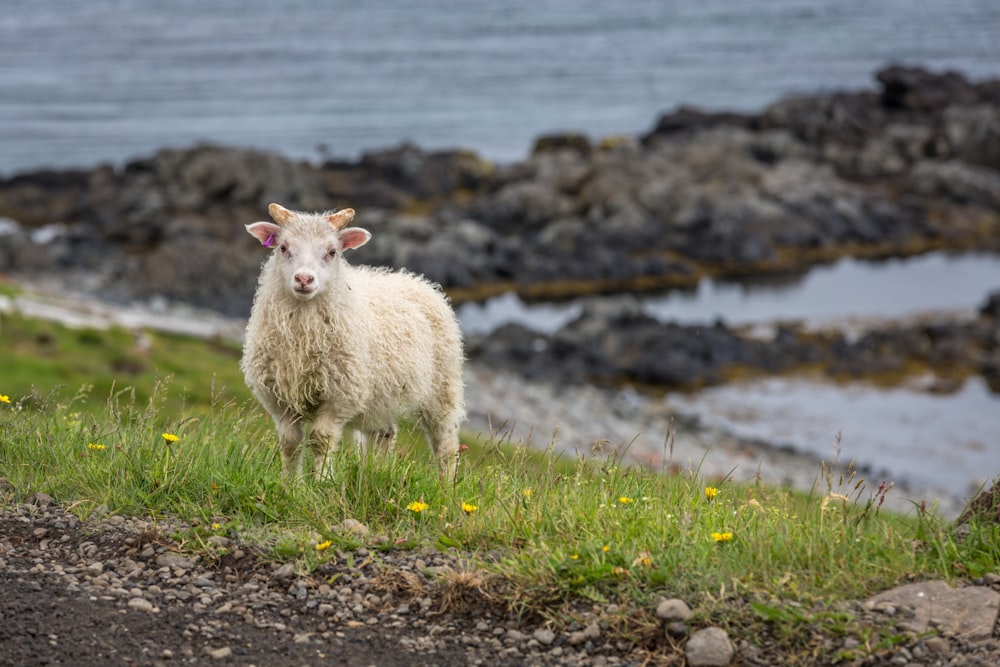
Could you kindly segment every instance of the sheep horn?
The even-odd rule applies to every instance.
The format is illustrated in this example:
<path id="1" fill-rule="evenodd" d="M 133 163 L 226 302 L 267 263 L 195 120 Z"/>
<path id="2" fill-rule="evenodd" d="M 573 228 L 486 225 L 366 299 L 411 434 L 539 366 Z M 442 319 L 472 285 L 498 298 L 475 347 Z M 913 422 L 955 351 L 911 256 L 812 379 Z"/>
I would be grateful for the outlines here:
<path id="1" fill-rule="evenodd" d="M 269 214 L 276 223 L 280 225 L 285 225 L 291 220 L 294 215 L 293 212 L 276 203 L 271 203 L 268 207 Z"/>
<path id="2" fill-rule="evenodd" d="M 326 220 L 336 229 L 338 230 L 346 226 L 354 219 L 355 213 L 354 209 L 350 208 L 346 208 L 334 213 L 326 216 Z"/>

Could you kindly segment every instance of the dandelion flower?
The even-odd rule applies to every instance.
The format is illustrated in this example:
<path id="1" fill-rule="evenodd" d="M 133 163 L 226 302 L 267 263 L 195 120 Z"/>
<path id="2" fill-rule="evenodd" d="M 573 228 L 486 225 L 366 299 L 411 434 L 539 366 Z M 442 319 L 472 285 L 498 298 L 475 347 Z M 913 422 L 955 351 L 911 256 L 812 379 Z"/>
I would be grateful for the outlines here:
<path id="1" fill-rule="evenodd" d="M 712 539 L 719 543 L 732 540 L 733 538 L 733 532 L 713 532 L 711 535 Z"/>
<path id="2" fill-rule="evenodd" d="M 633 560 L 632 565 L 634 567 L 640 565 L 648 568 L 653 566 L 653 562 L 649 553 L 647 552 L 642 552 L 637 555 L 637 557 Z"/>
<path id="3" fill-rule="evenodd" d="M 161 434 L 161 437 L 168 443 L 172 443 L 177 442 L 180 437 L 175 434 L 166 432 Z"/>
<path id="4" fill-rule="evenodd" d="M 418 514 L 428 509 L 429 505 L 421 501 L 415 501 L 410 503 L 406 507 L 406 509 Z"/>
<path id="5" fill-rule="evenodd" d="M 477 511 L 478 507 L 475 505 L 470 503 L 462 502 L 461 507 L 463 511 L 467 514 L 471 514 Z"/>
<path id="6" fill-rule="evenodd" d="M 221 524 L 220 524 L 216 522 L 214 523 L 212 523 L 211 526 L 212 530 L 218 530 L 221 528 Z"/>
<path id="7" fill-rule="evenodd" d="M 634 499 L 629 497 L 623 496 L 618 498 L 618 500 L 621 505 L 625 505 L 634 502 Z"/>
<path id="8" fill-rule="evenodd" d="M 329 548 L 332 544 L 332 540 L 327 540 L 320 543 L 315 544 L 315 549 L 320 552 L 324 551 Z"/>
<path id="9" fill-rule="evenodd" d="M 0 403 L 5 403 L 9 404 L 11 401 L 10 402 L 10 398 L 8 395 L 0 394 Z"/>
<path id="10" fill-rule="evenodd" d="M 88 449 L 94 451 L 100 451 L 105 449 L 105 445 L 98 443 L 88 443 Z"/>
<path id="11" fill-rule="evenodd" d="M 533 490 L 530 488 L 524 488 L 522 492 L 524 498 L 528 499 L 532 496 Z"/>
<path id="12" fill-rule="evenodd" d="M 710 486 L 706 486 L 704 490 L 705 495 L 706 499 L 710 500 L 716 497 L 719 492 L 718 488 Z"/>
<path id="13" fill-rule="evenodd" d="M 570 556 L 571 561 L 572 560 L 579 560 L 580 557 L 579 554 L 575 553 Z"/>
<path id="14" fill-rule="evenodd" d="M 610 551 L 610 547 L 609 545 L 605 545 L 601 548 L 604 553 L 608 553 Z"/>

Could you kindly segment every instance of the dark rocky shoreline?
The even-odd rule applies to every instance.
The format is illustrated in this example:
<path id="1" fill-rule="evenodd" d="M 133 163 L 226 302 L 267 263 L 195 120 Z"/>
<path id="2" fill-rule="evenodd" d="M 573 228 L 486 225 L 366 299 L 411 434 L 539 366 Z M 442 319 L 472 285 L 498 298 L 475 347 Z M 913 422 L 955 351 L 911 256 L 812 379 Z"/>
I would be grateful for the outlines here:
<path id="1" fill-rule="evenodd" d="M 116 170 L 107 165 L 90 170 L 32 172 L 0 180 L 0 274 L 124 303 L 162 299 L 204 307 L 232 316 L 246 316 L 263 254 L 241 225 L 262 218 L 270 200 L 300 209 L 357 208 L 358 223 L 374 231 L 374 241 L 353 256 L 353 262 L 409 268 L 442 283 L 456 302 L 512 290 L 527 298 L 626 292 L 694 284 L 703 277 L 734 277 L 800 270 L 842 256 L 904 256 L 932 249 L 1000 251 L 1000 81 L 970 82 L 960 74 L 894 66 L 877 72 L 878 89 L 802 96 L 781 101 L 757 114 L 709 113 L 685 107 L 663 116 L 646 136 L 593 140 L 576 134 L 541 137 L 528 159 L 511 165 L 494 165 L 467 151 L 427 152 L 411 145 L 370 153 L 355 162 L 329 162 L 318 166 L 248 149 L 211 146 L 164 150 Z M 627 302 L 614 313 L 590 313 L 549 339 L 511 327 L 469 345 L 472 357 L 546 379 L 685 389 L 719 383 L 742 373 L 779 373 L 808 368 L 846 379 L 875 373 L 885 380 L 914 369 L 956 377 L 981 373 L 995 388 L 1000 371 L 995 304 L 972 322 L 897 326 L 868 333 L 859 340 L 780 327 L 772 341 L 755 340 L 720 323 L 707 328 L 660 324 L 629 310 Z"/>

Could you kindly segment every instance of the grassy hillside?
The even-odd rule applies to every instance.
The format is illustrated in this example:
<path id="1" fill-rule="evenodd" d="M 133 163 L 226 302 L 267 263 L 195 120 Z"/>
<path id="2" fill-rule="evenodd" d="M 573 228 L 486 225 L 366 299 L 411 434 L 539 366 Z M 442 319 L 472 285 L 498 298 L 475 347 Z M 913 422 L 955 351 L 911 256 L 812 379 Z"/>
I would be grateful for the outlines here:
<path id="1" fill-rule="evenodd" d="M 257 544 L 268 557 L 315 567 L 327 557 L 329 545 L 348 548 L 363 542 L 375 549 L 432 547 L 465 551 L 487 578 L 507 582 L 497 589 L 510 604 L 557 619 L 569 619 L 574 601 L 614 601 L 622 607 L 622 636 L 636 636 L 658 626 L 651 613 L 657 595 L 684 597 L 697 611 L 693 624 L 718 623 L 736 632 L 758 632 L 763 625 L 780 623 L 787 656 L 813 656 L 828 637 L 865 636 L 853 657 L 899 639 L 891 629 L 863 628 L 851 616 L 832 611 L 840 600 L 858 599 L 912 578 L 973 578 L 1000 568 L 1000 533 L 995 526 L 977 525 L 960 541 L 947 523 L 924 511 L 905 518 L 880 511 L 881 500 L 892 489 L 872 488 L 860 477 L 823 474 L 814 492 L 802 494 L 757 483 L 709 483 L 696 474 L 664 475 L 619 465 L 616 459 L 565 461 L 491 441 L 477 442 L 464 454 L 455 486 L 442 484 L 423 439 L 406 428 L 395 452 L 341 448 L 326 480 L 282 480 L 270 424 L 248 397 L 237 368 L 238 350 L 231 345 L 122 331 L 77 330 L 6 315 L 1 326 L 0 402 L 0 475 L 10 482 L 14 502 L 43 491 L 85 515 L 99 508 L 117 513 L 182 517 L 192 528 L 185 542 L 197 551 L 217 531 Z M 371 532 L 366 538 L 342 528 L 347 518 L 363 523 Z"/>

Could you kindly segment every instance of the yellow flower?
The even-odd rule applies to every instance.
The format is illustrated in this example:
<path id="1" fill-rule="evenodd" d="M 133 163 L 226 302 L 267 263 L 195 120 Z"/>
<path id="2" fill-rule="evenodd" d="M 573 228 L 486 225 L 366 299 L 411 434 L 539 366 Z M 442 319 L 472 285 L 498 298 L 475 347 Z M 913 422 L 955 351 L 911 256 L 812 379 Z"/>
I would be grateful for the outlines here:
<path id="1" fill-rule="evenodd" d="M 462 502 L 461 506 L 463 511 L 468 514 L 472 514 L 472 513 L 477 511 L 478 507 L 475 505 L 470 503 Z"/>
<path id="2" fill-rule="evenodd" d="M 632 565 L 634 567 L 640 565 L 644 567 L 652 567 L 653 562 L 649 553 L 647 552 L 642 552 L 637 555 L 637 557 L 633 560 Z"/>
<path id="3" fill-rule="evenodd" d="M 729 541 L 733 539 L 733 532 L 714 532 L 710 535 L 717 543 L 722 542 Z"/>
<path id="4" fill-rule="evenodd" d="M 575 553 L 570 556 L 570 559 L 575 560 L 579 560 L 579 554 Z"/>
<path id="5" fill-rule="evenodd" d="M 605 545 L 601 548 L 604 553 L 608 553 L 610 551 L 610 547 L 609 545 Z"/>
<path id="6" fill-rule="evenodd" d="M 0 402 L 9 404 L 11 402 L 9 397 L 8 395 L 0 394 Z"/>
<path id="7" fill-rule="evenodd" d="M 179 441 L 179 436 L 172 433 L 165 432 L 160 436 L 168 443 L 173 443 Z"/>
<path id="8" fill-rule="evenodd" d="M 704 490 L 705 495 L 706 499 L 710 500 L 716 497 L 719 491 L 716 487 L 707 486 Z"/>
<path id="9" fill-rule="evenodd" d="M 527 499 L 531 497 L 533 491 L 531 488 L 527 488 L 522 491 L 523 496 Z"/>
<path id="10" fill-rule="evenodd" d="M 332 540 L 326 540 L 326 541 L 319 543 L 315 545 L 315 549 L 320 552 L 324 551 L 329 548 L 332 544 Z"/>
<path id="11" fill-rule="evenodd" d="M 620 504 L 625 505 L 634 502 L 634 499 L 629 497 L 628 497 L 623 496 L 618 498 L 618 500 Z"/>
<path id="12" fill-rule="evenodd" d="M 421 501 L 416 501 L 409 503 L 405 508 L 415 513 L 419 513 L 424 511 L 428 509 L 429 505 Z"/>
<path id="13" fill-rule="evenodd" d="M 219 523 L 215 522 L 216 523 L 212 523 L 211 526 L 212 530 L 218 530 L 222 527 L 221 526 Z"/>
<path id="14" fill-rule="evenodd" d="M 106 449 L 104 444 L 96 443 L 88 443 L 88 448 L 89 450 L 98 451 Z"/>

